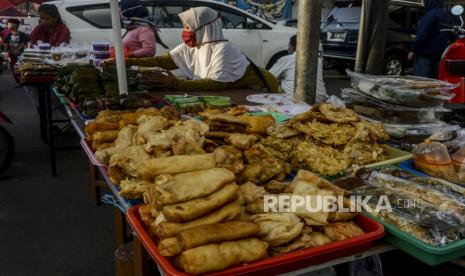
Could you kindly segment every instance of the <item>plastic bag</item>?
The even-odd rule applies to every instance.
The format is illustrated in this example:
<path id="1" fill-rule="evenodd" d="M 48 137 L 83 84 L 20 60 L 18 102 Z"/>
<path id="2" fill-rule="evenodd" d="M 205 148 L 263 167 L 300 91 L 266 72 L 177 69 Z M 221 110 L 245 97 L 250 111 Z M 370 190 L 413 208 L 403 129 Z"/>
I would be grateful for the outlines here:
<path id="1" fill-rule="evenodd" d="M 455 170 L 450 156 L 446 146 L 438 142 L 432 142 L 428 140 L 420 144 L 415 147 L 412 152 L 414 161 L 415 163 L 415 167 L 428 174 L 434 176 L 447 179 L 452 179 L 455 175 Z"/>
<path id="2" fill-rule="evenodd" d="M 462 146 L 458 151 L 453 154 L 451 158 L 453 163 L 454 168 L 456 173 L 456 180 L 461 183 L 465 183 L 465 146 Z"/>

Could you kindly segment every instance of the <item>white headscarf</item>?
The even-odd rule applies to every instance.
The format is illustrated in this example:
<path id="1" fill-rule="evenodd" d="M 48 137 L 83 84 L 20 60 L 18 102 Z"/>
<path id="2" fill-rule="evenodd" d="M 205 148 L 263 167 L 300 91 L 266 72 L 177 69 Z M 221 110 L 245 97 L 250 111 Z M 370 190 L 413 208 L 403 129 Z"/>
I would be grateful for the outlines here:
<path id="1" fill-rule="evenodd" d="M 189 47 L 184 43 L 178 46 L 170 52 L 170 54 L 175 64 L 191 79 L 210 79 L 222 82 L 233 82 L 238 80 L 243 77 L 249 63 L 238 47 L 231 43 L 225 40 L 223 35 L 221 21 L 218 13 L 211 8 L 203 7 L 192 8 L 178 15 L 181 21 L 195 31 L 197 44 L 200 46 L 194 47 Z"/>

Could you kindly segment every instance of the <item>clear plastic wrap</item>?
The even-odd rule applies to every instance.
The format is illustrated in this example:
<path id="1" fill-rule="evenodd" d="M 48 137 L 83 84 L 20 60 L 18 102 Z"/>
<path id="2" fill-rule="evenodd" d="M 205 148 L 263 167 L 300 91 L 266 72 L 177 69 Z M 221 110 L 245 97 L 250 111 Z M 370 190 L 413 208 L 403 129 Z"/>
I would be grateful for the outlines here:
<path id="1" fill-rule="evenodd" d="M 381 100 L 392 103 L 416 107 L 424 107 L 439 106 L 450 100 L 456 95 L 449 91 L 459 86 L 458 85 L 436 80 L 411 76 L 374 76 L 357 73 L 347 70 L 347 74 L 352 78 L 351 83 L 352 87 L 366 94 Z"/>
<path id="2" fill-rule="evenodd" d="M 457 182 L 461 183 L 465 183 L 465 146 L 462 146 L 459 150 L 454 153 L 451 157 L 456 174 L 456 178 Z"/>
<path id="3" fill-rule="evenodd" d="M 347 107 L 352 109 L 359 114 L 385 123 L 398 124 L 408 124 L 438 123 L 439 121 L 446 112 L 450 112 L 451 111 L 442 107 L 422 108 L 418 108 L 402 106 L 387 103 L 359 92 L 353 89 L 344 89 L 341 95 L 345 102 Z"/>
<path id="4" fill-rule="evenodd" d="M 437 246 L 448 244 L 461 239 L 464 233 L 465 207 L 461 194 L 465 192 L 465 189 L 451 183 L 439 181 L 433 178 L 419 177 L 394 167 L 388 167 L 374 170 L 360 170 L 355 176 L 337 180 L 335 184 L 346 189 L 350 187 L 353 194 L 369 198 L 368 205 L 371 209 L 370 214 L 404 231 L 429 244 Z M 386 197 L 391 206 L 391 210 L 381 209 L 376 212 L 376 206 L 381 196 Z"/>
<path id="5" fill-rule="evenodd" d="M 455 170 L 449 153 L 447 148 L 444 144 L 437 142 L 433 142 L 428 140 L 424 142 L 417 145 L 412 151 L 413 157 L 415 163 L 415 167 L 428 174 L 437 177 L 448 179 L 453 179 L 455 175 Z"/>

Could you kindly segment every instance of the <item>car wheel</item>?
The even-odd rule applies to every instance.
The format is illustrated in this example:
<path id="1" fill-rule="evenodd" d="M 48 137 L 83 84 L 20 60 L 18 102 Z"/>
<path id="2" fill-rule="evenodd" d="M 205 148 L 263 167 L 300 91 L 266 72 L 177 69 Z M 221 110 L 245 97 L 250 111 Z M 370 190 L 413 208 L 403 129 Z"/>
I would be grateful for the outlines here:
<path id="1" fill-rule="evenodd" d="M 280 52 L 276 54 L 270 59 L 270 60 L 267 65 L 266 68 L 268 70 L 281 58 L 289 54 L 287 53 L 289 52 Z"/>
<path id="2" fill-rule="evenodd" d="M 403 58 L 398 55 L 389 55 L 385 60 L 384 74 L 387 75 L 400 75 L 403 73 L 404 69 L 404 62 Z"/>

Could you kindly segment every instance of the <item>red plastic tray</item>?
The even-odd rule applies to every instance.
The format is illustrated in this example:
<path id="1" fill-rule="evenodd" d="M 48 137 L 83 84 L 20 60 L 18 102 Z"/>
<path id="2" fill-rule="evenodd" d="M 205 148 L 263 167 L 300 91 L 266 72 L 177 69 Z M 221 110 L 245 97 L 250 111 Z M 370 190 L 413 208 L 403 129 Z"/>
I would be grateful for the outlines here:
<path id="1" fill-rule="evenodd" d="M 97 160 L 93 151 L 91 147 L 88 143 L 86 138 L 82 138 L 80 142 L 81 146 L 91 162 L 94 166 L 101 167 L 106 169 L 107 167 L 106 165 L 101 163 Z"/>
<path id="2" fill-rule="evenodd" d="M 242 275 L 246 274 L 255 275 L 272 275 L 289 272 L 304 268 L 321 263 L 357 253 L 369 249 L 374 241 L 384 236 L 384 227 L 379 223 L 363 215 L 359 215 L 354 219 L 355 223 L 365 231 L 366 234 L 343 241 L 334 242 L 320 247 L 310 248 L 279 256 L 267 258 L 251 263 L 234 266 L 228 269 L 210 274 L 208 275 Z M 150 236 L 141 220 L 138 212 L 139 206 L 135 206 L 128 210 L 127 216 L 129 222 L 138 236 L 140 241 L 160 268 L 168 275 L 189 275 L 172 265 L 168 258 L 164 257 L 159 253 L 156 245 Z"/>

